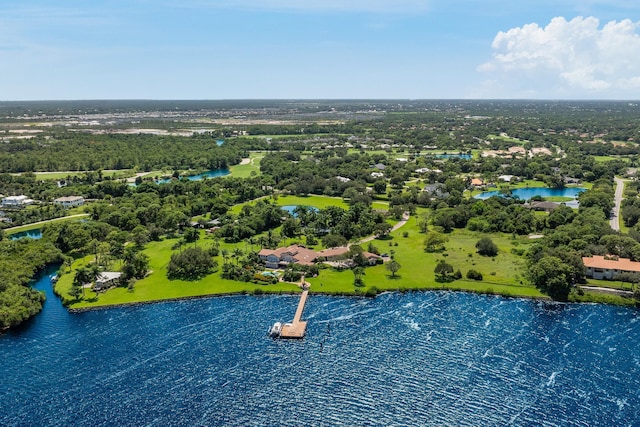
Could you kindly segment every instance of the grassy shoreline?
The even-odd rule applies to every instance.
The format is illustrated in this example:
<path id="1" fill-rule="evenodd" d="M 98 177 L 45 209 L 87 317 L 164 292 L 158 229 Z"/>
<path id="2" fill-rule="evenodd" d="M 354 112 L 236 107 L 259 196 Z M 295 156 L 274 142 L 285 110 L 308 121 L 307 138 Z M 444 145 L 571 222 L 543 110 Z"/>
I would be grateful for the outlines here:
<path id="1" fill-rule="evenodd" d="M 338 271 L 332 268 L 321 268 L 318 277 L 307 277 L 313 294 L 353 296 L 374 296 L 379 293 L 390 291 L 408 292 L 413 291 L 459 291 L 540 300 L 550 299 L 528 283 L 524 273 L 525 260 L 522 254 L 535 241 L 523 236 L 495 233 L 490 236 L 500 250 L 496 257 L 485 257 L 477 254 L 475 244 L 484 234 L 463 229 L 447 234 L 448 240 L 445 251 L 433 253 L 424 252 L 424 234 L 420 233 L 418 219 L 424 210 L 419 209 L 416 216 L 409 219 L 407 223 L 384 240 L 376 239 L 371 242 L 382 253 L 393 255 L 402 266 L 395 277 L 390 277 L 384 265 L 366 267 L 363 287 L 354 286 L 354 275 L 350 270 Z M 149 256 L 151 274 L 135 283 L 132 290 L 121 287 L 97 294 L 87 288 L 84 298 L 78 301 L 69 296 L 73 275 L 70 271 L 62 272 L 54 289 L 71 311 L 195 298 L 243 294 L 295 294 L 301 292 L 297 285 L 283 282 L 268 285 L 222 279 L 219 272 L 211 274 L 197 281 L 169 280 L 166 276 L 167 266 L 178 238 L 149 242 L 144 252 Z M 282 196 L 277 199 L 277 205 L 302 204 L 318 207 L 330 205 L 345 206 L 343 199 L 318 196 L 300 197 Z M 448 283 L 437 282 L 434 267 L 443 260 L 462 272 L 462 278 Z M 586 296 L 576 296 L 575 301 L 604 302 L 621 305 L 632 305 L 631 301 L 587 293 Z M 220 250 L 225 249 L 231 253 L 235 249 L 245 251 L 257 249 L 246 242 L 232 244 L 220 241 Z M 485 280 L 479 281 L 463 278 L 470 269 L 479 271 Z M 202 238 L 196 245 L 207 248 L 215 241 L 202 233 Z M 92 260 L 91 256 L 74 261 L 72 270 L 85 265 Z M 224 261 L 219 255 L 216 260 L 221 267 Z M 294 238 L 286 243 L 294 243 Z"/>

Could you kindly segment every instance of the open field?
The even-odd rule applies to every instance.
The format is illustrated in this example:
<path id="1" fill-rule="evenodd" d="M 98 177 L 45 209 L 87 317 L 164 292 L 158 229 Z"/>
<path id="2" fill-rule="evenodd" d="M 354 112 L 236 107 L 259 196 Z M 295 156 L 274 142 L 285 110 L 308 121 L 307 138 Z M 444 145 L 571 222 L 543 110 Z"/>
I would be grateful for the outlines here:
<path id="1" fill-rule="evenodd" d="M 262 285 L 222 279 L 219 272 L 209 275 L 199 281 L 169 280 L 166 276 L 166 271 L 172 251 L 172 247 L 179 239 L 167 239 L 163 241 L 149 243 L 144 251 L 150 258 L 150 267 L 151 273 L 145 278 L 136 282 L 133 291 L 120 287 L 98 294 L 86 289 L 85 300 L 70 305 L 71 308 L 85 308 L 173 299 L 187 298 L 201 296 L 263 291 L 291 293 L 301 291 L 295 284 L 281 283 L 274 285 Z M 73 279 L 73 274 L 63 274 L 55 287 L 57 293 L 63 295 L 63 299 L 69 299 L 68 295 Z M 77 260 L 73 265 L 74 270 L 86 264 L 88 259 Z M 220 255 L 216 260 L 221 266 L 222 260 Z M 206 245 L 207 241 L 200 241 L 198 245 Z"/>
<path id="2" fill-rule="evenodd" d="M 246 178 L 251 176 L 254 171 L 256 175 L 260 175 L 260 162 L 266 153 L 264 152 L 250 152 L 250 156 L 247 162 L 242 163 L 238 165 L 229 166 L 230 174 L 226 176 L 237 178 Z"/>
<path id="3" fill-rule="evenodd" d="M 459 289 L 468 291 L 527 297 L 545 298 L 538 290 L 521 282 L 524 263 L 523 258 L 510 252 L 513 247 L 525 247 L 532 242 L 524 237 L 513 239 L 510 235 L 492 234 L 492 238 L 499 247 L 500 253 L 494 258 L 483 257 L 475 253 L 475 243 L 483 235 L 465 230 L 457 230 L 449 235 L 449 241 L 446 245 L 447 249 L 441 253 L 426 253 L 423 249 L 424 235 L 419 233 L 416 219 L 410 219 L 405 226 L 393 232 L 388 240 L 375 239 L 371 242 L 383 253 L 393 253 L 396 259 L 402 266 L 396 278 L 392 279 L 383 265 L 366 268 L 365 287 L 355 288 L 353 284 L 354 274 L 349 270 L 340 272 L 330 268 L 323 269 L 318 277 L 306 279 L 312 284 L 311 292 L 349 294 L 361 294 L 373 287 L 381 290 Z M 98 295 L 87 289 L 84 300 L 71 304 L 71 308 L 84 308 L 192 297 L 236 293 L 275 292 L 299 292 L 299 288 L 292 284 L 261 285 L 221 279 L 219 271 L 197 281 L 167 280 L 166 270 L 174 245 L 179 239 L 167 239 L 163 241 L 149 243 L 144 251 L 149 256 L 151 273 L 145 278 L 136 282 L 132 291 L 122 288 L 113 289 Z M 483 273 L 484 281 L 480 282 L 464 279 L 444 284 L 436 281 L 434 270 L 437 263 L 443 259 L 464 274 L 471 268 Z M 73 274 L 63 274 L 56 286 L 57 293 L 67 296 L 72 283 Z M 237 247 L 245 251 L 248 243 L 229 244 L 222 242 L 220 248 L 231 250 Z M 286 203 L 294 204 L 307 199 L 290 196 Z M 212 243 L 211 239 L 205 238 L 198 242 L 199 246 L 206 247 Z M 85 264 L 90 258 L 75 261 L 73 270 Z M 223 260 L 219 255 L 216 259 L 221 266 Z M 405 231 L 409 237 L 401 237 Z M 334 199 L 329 199 L 336 203 L 341 201 Z"/>
<path id="4" fill-rule="evenodd" d="M 511 236 L 492 234 L 491 237 L 501 251 L 495 258 L 482 257 L 476 253 L 475 244 L 483 235 L 465 230 L 457 230 L 450 234 L 444 253 L 426 253 L 423 248 L 424 234 L 420 234 L 415 219 L 411 219 L 405 226 L 391 234 L 392 240 L 375 240 L 371 242 L 383 252 L 395 251 L 395 258 L 402 266 L 397 274 L 398 278 L 393 279 L 383 265 L 368 267 L 364 279 L 365 286 L 360 291 L 365 291 L 374 285 L 378 290 L 456 289 L 478 292 L 497 293 L 507 295 L 531 297 L 544 297 L 536 288 L 520 283 L 525 259 L 510 253 L 512 247 L 525 247 L 532 242 L 524 237 L 511 240 Z M 312 285 L 312 291 L 340 293 L 348 289 L 352 292 L 356 291 L 353 285 L 354 276 L 351 271 L 339 272 L 329 269 L 322 271 L 319 277 L 307 279 Z M 464 277 L 469 269 L 474 269 L 482 273 L 484 280 L 480 282 L 464 278 L 445 284 L 437 282 L 434 270 L 439 260 L 444 260 L 453 266 L 455 270 L 460 269 Z M 405 231 L 409 233 L 408 238 L 401 237 Z"/>
<path id="5" fill-rule="evenodd" d="M 88 171 L 62 171 L 58 172 L 35 172 L 34 174 L 38 180 L 62 180 L 68 177 L 76 177 L 85 175 Z M 117 179 L 126 178 L 134 174 L 133 170 L 129 169 L 124 169 L 122 170 L 102 170 L 103 177 L 111 177 Z M 18 176 L 25 174 L 12 174 Z"/>
<path id="6" fill-rule="evenodd" d="M 72 215 L 38 222 L 21 226 L 6 228 L 4 230 L 7 235 L 10 235 L 22 232 L 38 229 L 49 223 L 55 222 L 75 220 L 79 220 L 85 218 L 90 214 L 82 213 Z"/>

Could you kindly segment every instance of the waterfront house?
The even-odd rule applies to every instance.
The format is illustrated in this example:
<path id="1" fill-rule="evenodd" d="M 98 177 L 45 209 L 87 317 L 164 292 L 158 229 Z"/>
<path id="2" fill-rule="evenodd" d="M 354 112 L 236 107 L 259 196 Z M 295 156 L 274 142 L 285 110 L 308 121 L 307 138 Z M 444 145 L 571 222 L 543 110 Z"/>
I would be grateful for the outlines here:
<path id="1" fill-rule="evenodd" d="M 83 205 L 85 201 L 83 197 L 81 196 L 69 196 L 65 197 L 61 197 L 54 200 L 54 204 L 67 208 L 75 207 Z"/>
<path id="2" fill-rule="evenodd" d="M 96 279 L 93 288 L 95 291 L 99 291 L 107 289 L 111 287 L 116 286 L 119 284 L 122 274 L 121 272 L 101 272 Z"/>
<path id="3" fill-rule="evenodd" d="M 607 279 L 611 280 L 620 274 L 629 273 L 640 273 L 640 262 L 631 261 L 629 258 L 621 258 L 614 256 L 601 256 L 595 255 L 591 257 L 582 257 L 583 263 L 586 269 L 585 273 L 587 277 L 590 277 L 596 279 Z"/>
<path id="4" fill-rule="evenodd" d="M 274 250 L 268 249 L 262 249 L 258 254 L 260 258 L 265 264 L 266 268 L 280 268 L 285 267 L 290 264 L 312 265 L 317 257 L 317 252 L 299 245 L 292 245 L 288 247 L 278 248 Z"/>

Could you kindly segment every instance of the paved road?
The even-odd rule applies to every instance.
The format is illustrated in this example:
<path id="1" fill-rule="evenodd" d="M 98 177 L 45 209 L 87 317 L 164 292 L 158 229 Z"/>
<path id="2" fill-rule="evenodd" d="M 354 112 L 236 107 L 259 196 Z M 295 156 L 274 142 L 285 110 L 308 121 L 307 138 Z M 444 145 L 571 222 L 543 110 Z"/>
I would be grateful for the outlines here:
<path id="1" fill-rule="evenodd" d="M 614 201 L 614 207 L 611 214 L 610 219 L 610 225 L 613 230 L 618 231 L 620 230 L 619 220 L 621 203 L 623 198 L 624 180 L 615 176 L 614 180 L 616 185 Z"/>
<path id="2" fill-rule="evenodd" d="M 390 232 L 392 232 L 400 228 L 406 224 L 410 217 L 409 213 L 405 212 L 403 215 L 403 219 L 397 223 L 393 226 Z M 362 239 L 355 243 L 355 244 L 360 245 L 364 243 L 369 242 L 377 238 L 376 234 Z M 351 244 L 347 245 L 350 246 Z"/>

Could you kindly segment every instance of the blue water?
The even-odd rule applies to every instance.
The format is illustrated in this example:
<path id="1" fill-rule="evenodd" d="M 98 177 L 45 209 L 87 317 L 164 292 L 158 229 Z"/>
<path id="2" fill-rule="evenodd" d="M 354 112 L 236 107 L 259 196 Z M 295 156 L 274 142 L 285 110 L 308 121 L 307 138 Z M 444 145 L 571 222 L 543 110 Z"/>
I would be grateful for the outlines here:
<path id="1" fill-rule="evenodd" d="M 290 214 L 295 217 L 297 216 L 294 211 L 298 206 L 299 205 L 283 205 L 285 206 L 280 206 L 280 210 L 281 209 L 288 212 Z M 305 206 L 317 212 L 319 211 L 319 209 L 315 207 L 309 206 Z"/>
<path id="2" fill-rule="evenodd" d="M 42 237 L 42 230 L 40 229 L 35 229 L 33 230 L 25 231 L 17 233 L 11 234 L 8 237 L 12 240 L 16 240 L 24 238 L 39 239 L 43 238 Z"/>
<path id="3" fill-rule="evenodd" d="M 211 170 L 195 175 L 190 175 L 185 177 L 190 181 L 196 181 L 201 180 L 205 178 L 211 178 L 225 176 L 230 174 L 230 171 L 227 169 L 214 169 L 216 170 Z M 171 177 L 166 179 L 162 179 L 156 180 L 156 184 L 165 184 L 171 182 Z"/>
<path id="4" fill-rule="evenodd" d="M 239 425 L 330 426 L 334 425 L 577 426 L 640 426 L 640 327 L 637 310 L 597 305 L 566 305 L 450 292 L 390 293 L 371 299 L 310 295 L 304 317 L 310 321 L 303 341 L 275 341 L 266 337 L 267 328 L 276 320 L 286 321 L 292 318 L 298 299 L 291 296 L 238 296 L 175 302 L 74 314 L 69 314 L 51 293 L 48 278 L 36 284 L 49 295 L 44 311 L 26 326 L 0 337 L 0 425 L 65 425 L 95 426 L 128 425 Z"/>
<path id="5" fill-rule="evenodd" d="M 222 146 L 220 145 L 224 144 L 225 141 L 223 140 L 216 140 L 216 144 L 219 146 Z"/>
<path id="6" fill-rule="evenodd" d="M 587 189 L 576 187 L 572 187 L 568 188 L 559 189 L 551 188 L 520 188 L 511 190 L 512 196 L 524 200 L 528 200 L 535 196 L 548 197 L 568 197 L 576 199 L 579 193 L 583 192 Z M 483 200 L 495 196 L 502 196 L 501 191 L 491 191 L 487 192 L 484 192 L 474 197 Z M 569 206 L 577 207 L 577 200 L 565 203 Z"/>
<path id="7" fill-rule="evenodd" d="M 453 158 L 458 158 L 466 160 L 472 159 L 470 158 L 474 157 L 470 154 L 436 154 L 435 157 L 440 158 L 446 159 Z"/>

